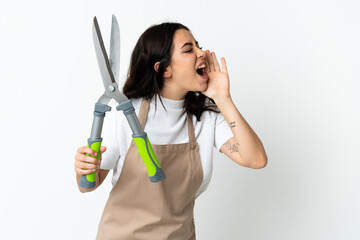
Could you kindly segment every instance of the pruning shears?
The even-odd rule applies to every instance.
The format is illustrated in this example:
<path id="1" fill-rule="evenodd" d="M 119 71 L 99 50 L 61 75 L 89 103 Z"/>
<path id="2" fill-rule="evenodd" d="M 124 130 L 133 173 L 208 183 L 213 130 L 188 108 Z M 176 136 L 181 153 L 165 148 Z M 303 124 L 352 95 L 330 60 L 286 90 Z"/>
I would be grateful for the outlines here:
<path id="1" fill-rule="evenodd" d="M 120 32 L 118 23 L 116 17 L 112 14 L 112 22 L 110 42 L 110 58 L 108 58 L 104 45 L 99 26 L 96 17 L 94 17 L 93 22 L 92 32 L 96 55 L 101 75 L 105 89 L 105 93 L 100 97 L 95 105 L 94 114 L 90 138 L 88 140 L 88 147 L 89 147 L 97 152 L 97 156 L 92 156 L 91 157 L 100 158 L 100 148 L 102 140 L 101 135 L 105 113 L 111 110 L 111 107 L 107 105 L 112 98 L 119 104 L 116 108 L 118 111 L 122 110 L 128 122 L 133 133 L 132 136 L 137 147 L 140 155 L 144 162 L 148 172 L 149 178 L 151 182 L 158 182 L 164 179 L 165 176 L 159 163 L 155 155 L 147 135 L 143 130 L 135 113 L 135 110 L 130 100 L 119 90 L 117 82 L 119 78 L 120 46 Z M 88 189 L 95 187 L 96 172 L 85 175 L 82 175 L 79 183 L 80 187 Z"/>

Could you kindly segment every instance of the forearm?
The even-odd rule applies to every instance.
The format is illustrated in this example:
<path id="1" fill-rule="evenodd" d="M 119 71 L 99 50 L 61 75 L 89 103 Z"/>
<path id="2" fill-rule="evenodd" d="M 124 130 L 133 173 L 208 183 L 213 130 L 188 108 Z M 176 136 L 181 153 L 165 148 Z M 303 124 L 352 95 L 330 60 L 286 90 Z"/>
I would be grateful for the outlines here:
<path id="1" fill-rule="evenodd" d="M 240 113 L 233 102 L 230 96 L 219 98 L 214 100 L 220 111 L 227 122 L 234 136 L 240 158 L 247 166 L 265 166 L 267 162 L 267 158 L 262 142 Z"/>

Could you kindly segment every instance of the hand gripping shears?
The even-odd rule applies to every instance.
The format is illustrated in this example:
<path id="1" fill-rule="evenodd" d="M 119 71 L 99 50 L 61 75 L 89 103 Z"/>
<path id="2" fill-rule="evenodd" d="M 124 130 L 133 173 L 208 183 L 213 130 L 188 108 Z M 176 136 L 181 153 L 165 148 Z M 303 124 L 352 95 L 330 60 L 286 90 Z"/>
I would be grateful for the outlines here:
<path id="1" fill-rule="evenodd" d="M 149 178 L 151 182 L 158 182 L 164 179 L 165 176 L 159 163 L 155 155 L 147 135 L 143 130 L 135 113 L 135 110 L 131 102 L 119 89 L 117 83 L 119 77 L 120 47 L 120 33 L 118 23 L 116 18 L 113 14 L 112 18 L 112 22 L 110 44 L 110 56 L 109 60 L 105 49 L 100 30 L 96 17 L 94 17 L 92 31 L 96 55 L 101 75 L 105 89 L 105 93 L 101 96 L 95 105 L 94 114 L 90 138 L 88 140 L 88 147 L 89 147 L 97 152 L 97 156 L 91 156 L 96 158 L 100 158 L 100 148 L 102 140 L 101 134 L 105 112 L 110 111 L 111 107 L 107 105 L 112 98 L 119 104 L 116 108 L 118 111 L 122 110 L 128 122 L 133 133 L 132 136 L 136 144 L 139 153 L 144 162 L 148 172 Z M 96 172 L 85 175 L 82 175 L 79 183 L 80 187 L 88 189 L 95 187 Z"/>

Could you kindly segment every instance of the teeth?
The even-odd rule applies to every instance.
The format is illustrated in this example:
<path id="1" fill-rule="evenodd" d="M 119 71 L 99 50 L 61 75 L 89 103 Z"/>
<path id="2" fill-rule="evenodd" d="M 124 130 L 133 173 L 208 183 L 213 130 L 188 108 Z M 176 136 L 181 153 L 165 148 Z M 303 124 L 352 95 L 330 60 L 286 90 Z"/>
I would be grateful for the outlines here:
<path id="1" fill-rule="evenodd" d="M 202 64 L 202 65 L 197 68 L 197 69 L 204 68 L 207 66 L 204 64 Z"/>

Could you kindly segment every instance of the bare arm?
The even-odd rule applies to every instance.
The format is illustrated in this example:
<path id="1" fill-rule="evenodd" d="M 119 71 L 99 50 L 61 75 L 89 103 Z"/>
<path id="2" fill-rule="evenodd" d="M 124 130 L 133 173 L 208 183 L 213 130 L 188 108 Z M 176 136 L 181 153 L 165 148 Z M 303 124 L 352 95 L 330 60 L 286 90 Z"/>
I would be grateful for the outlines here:
<path id="1" fill-rule="evenodd" d="M 226 63 L 224 58 L 221 59 L 222 68 L 221 70 L 215 54 L 214 52 L 210 53 L 207 49 L 206 54 L 207 65 L 206 68 L 206 72 L 209 78 L 208 83 L 208 88 L 202 93 L 213 99 L 233 132 L 234 137 L 230 139 L 222 146 L 220 150 L 233 161 L 243 166 L 254 168 L 262 168 L 266 166 L 267 162 L 267 157 L 262 142 L 240 113 L 233 102 L 230 95 L 230 89 L 229 76 L 227 70 Z"/>
<path id="2" fill-rule="evenodd" d="M 220 150 L 227 156 L 235 162 L 243 166 L 257 169 L 265 167 L 267 163 L 267 157 L 263 145 L 261 141 L 253 130 L 239 112 L 234 104 L 230 98 L 227 99 L 215 101 L 218 107 L 231 129 L 234 135 L 235 136 L 224 143 Z"/>

